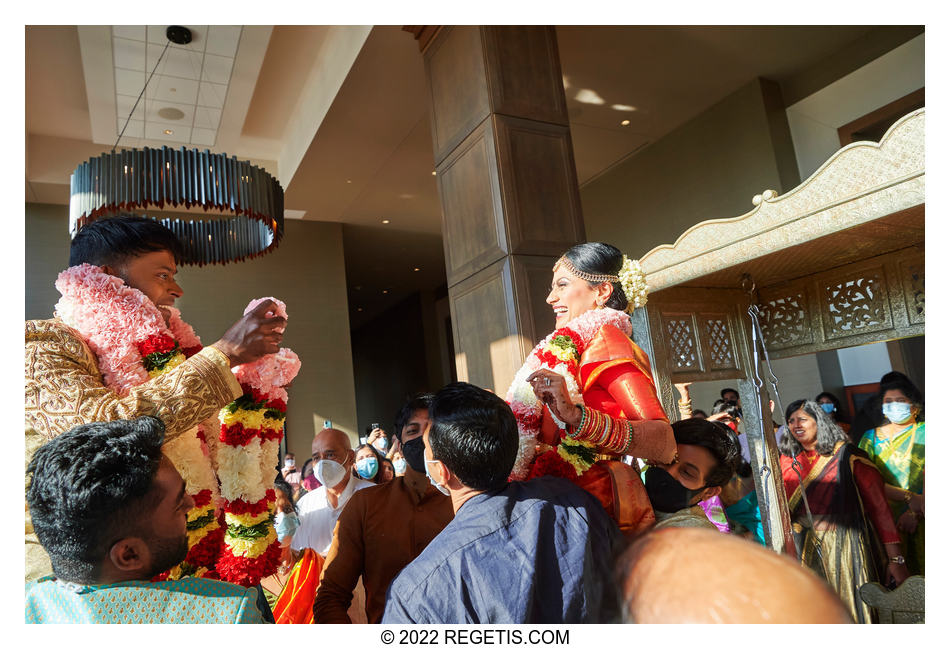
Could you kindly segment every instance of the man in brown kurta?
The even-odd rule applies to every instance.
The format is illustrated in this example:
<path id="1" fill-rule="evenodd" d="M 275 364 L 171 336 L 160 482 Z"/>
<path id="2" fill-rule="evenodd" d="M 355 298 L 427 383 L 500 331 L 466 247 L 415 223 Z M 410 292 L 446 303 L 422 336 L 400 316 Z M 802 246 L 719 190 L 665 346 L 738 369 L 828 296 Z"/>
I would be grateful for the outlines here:
<path id="1" fill-rule="evenodd" d="M 369 623 L 379 623 L 383 614 L 387 589 L 397 574 L 417 556 L 454 516 L 451 500 L 433 487 L 425 474 L 422 435 L 428 423 L 428 406 L 431 394 L 409 400 L 397 418 L 397 429 L 401 431 L 401 440 L 408 466 L 404 476 L 397 477 L 388 483 L 364 489 L 355 493 L 340 515 L 322 573 L 313 608 L 315 623 L 350 623 L 347 613 L 353 592 L 361 576 L 366 594 L 366 615 Z"/>

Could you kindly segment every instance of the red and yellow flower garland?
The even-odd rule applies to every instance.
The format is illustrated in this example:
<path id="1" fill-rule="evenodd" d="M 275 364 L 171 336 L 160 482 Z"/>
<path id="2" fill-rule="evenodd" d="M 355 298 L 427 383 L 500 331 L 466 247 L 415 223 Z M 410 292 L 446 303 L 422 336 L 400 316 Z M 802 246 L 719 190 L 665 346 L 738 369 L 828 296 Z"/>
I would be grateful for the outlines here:
<path id="1" fill-rule="evenodd" d="M 265 437 L 279 442 L 283 434 L 286 404 L 278 400 L 269 401 L 252 387 L 242 383 L 244 394 L 221 411 L 221 427 L 217 451 L 226 526 L 223 549 L 217 563 L 218 573 L 223 579 L 246 586 L 255 586 L 264 576 L 275 573 L 280 557 L 280 549 L 273 523 L 273 505 L 276 499 L 274 488 L 266 488 L 263 444 Z M 272 471 L 276 461 L 276 456 L 270 464 Z"/>
<path id="2" fill-rule="evenodd" d="M 274 573 L 279 563 L 281 551 L 274 526 L 275 492 L 273 486 L 280 442 L 283 436 L 287 405 L 287 393 L 283 386 L 289 384 L 299 371 L 300 361 L 290 349 L 284 348 L 255 362 L 233 369 L 243 391 L 243 395 L 223 408 L 219 413 L 220 433 L 208 442 L 215 460 L 224 504 L 223 546 L 215 567 L 221 578 L 245 586 L 255 586 L 264 577 Z M 278 306 L 275 314 L 286 317 L 285 304 L 271 297 Z M 254 308 L 260 301 L 255 299 L 248 306 L 245 313 Z"/>

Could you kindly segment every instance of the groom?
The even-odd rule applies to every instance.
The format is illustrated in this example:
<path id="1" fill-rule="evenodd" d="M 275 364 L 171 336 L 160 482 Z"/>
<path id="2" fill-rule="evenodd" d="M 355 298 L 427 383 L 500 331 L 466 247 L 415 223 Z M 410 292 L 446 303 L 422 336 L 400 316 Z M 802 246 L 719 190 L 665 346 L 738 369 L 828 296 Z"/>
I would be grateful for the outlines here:
<path id="1" fill-rule="evenodd" d="M 104 342 L 103 327 L 114 326 L 115 349 L 130 347 L 123 334 L 132 335 L 132 330 L 157 309 L 177 339 L 174 326 L 183 326 L 175 311 L 169 310 L 183 291 L 174 279 L 184 251 L 175 234 L 155 220 L 131 216 L 122 216 L 90 223 L 77 233 L 70 247 L 70 269 L 81 268 L 70 285 L 73 301 L 60 304 L 77 304 L 92 314 L 73 327 L 65 325 L 61 317 L 25 322 L 25 396 L 26 462 L 30 461 L 37 447 L 79 424 L 154 415 L 165 423 L 167 442 L 216 414 L 220 409 L 243 393 L 230 368 L 278 351 L 286 320 L 279 317 L 265 317 L 276 305 L 268 299 L 232 325 L 219 340 L 196 352 L 197 347 L 168 350 L 163 348 L 157 353 L 132 353 L 135 362 L 104 363 L 111 351 Z M 26 526 L 26 580 L 52 574 L 49 558 L 39 544 L 28 516 Z M 109 306 L 116 303 L 128 304 L 130 299 L 142 305 L 130 320 L 107 318 Z M 122 378 L 136 371 L 143 382 L 129 386 Z M 75 309 L 64 309 L 63 317 L 75 316 Z"/>

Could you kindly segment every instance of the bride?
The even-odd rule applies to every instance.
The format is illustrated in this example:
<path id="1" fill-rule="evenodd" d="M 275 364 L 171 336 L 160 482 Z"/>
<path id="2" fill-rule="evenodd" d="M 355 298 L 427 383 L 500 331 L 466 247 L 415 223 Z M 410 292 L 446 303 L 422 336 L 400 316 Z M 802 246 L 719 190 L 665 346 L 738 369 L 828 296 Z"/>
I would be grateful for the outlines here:
<path id="1" fill-rule="evenodd" d="M 651 463 L 667 464 L 675 460 L 676 446 L 670 424 L 658 400 L 646 354 L 629 339 L 633 328 L 627 312 L 646 303 L 646 280 L 637 263 L 626 258 L 618 249 L 606 243 L 583 243 L 570 248 L 553 267 L 552 289 L 546 300 L 553 308 L 556 329 L 536 346 L 515 378 L 506 396 L 518 422 L 521 445 L 511 478 L 520 480 L 551 474 L 572 480 L 597 497 L 625 533 L 635 533 L 651 526 L 655 520 L 647 495 L 636 469 L 619 460 L 626 455 L 642 458 Z"/>

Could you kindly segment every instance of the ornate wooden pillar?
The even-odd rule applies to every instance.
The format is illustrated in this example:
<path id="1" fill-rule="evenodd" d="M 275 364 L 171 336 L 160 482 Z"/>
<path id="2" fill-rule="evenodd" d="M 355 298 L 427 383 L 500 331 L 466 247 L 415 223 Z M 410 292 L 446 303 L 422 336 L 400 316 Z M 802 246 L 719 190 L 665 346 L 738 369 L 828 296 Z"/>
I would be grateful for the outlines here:
<path id="1" fill-rule="evenodd" d="M 434 153 L 443 217 L 443 234 L 458 377 L 503 395 L 518 368 L 537 341 L 553 329 L 554 315 L 545 300 L 550 284 L 552 266 L 562 252 L 585 237 L 554 27 L 511 27 L 461 26 L 405 28 L 418 36 L 425 60 Z"/>

